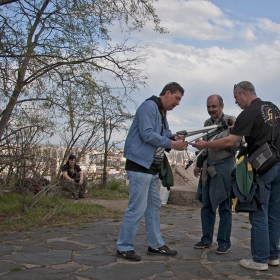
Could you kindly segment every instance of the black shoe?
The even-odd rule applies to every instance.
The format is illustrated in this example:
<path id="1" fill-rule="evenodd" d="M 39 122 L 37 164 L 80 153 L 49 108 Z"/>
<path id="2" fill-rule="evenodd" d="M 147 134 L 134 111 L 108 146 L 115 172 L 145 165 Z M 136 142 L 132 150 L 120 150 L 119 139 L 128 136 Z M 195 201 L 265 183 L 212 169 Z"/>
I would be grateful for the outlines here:
<path id="1" fill-rule="evenodd" d="M 217 254 L 225 254 L 229 252 L 229 248 L 225 246 L 222 245 L 218 246 L 218 247 L 216 251 Z"/>
<path id="2" fill-rule="evenodd" d="M 163 245 L 163 246 L 156 249 L 151 248 L 149 245 L 147 254 L 156 254 L 171 255 L 176 255 L 177 253 L 177 251 L 176 250 L 172 250 L 170 249 L 165 245 Z"/>
<path id="3" fill-rule="evenodd" d="M 211 245 L 208 244 L 203 242 L 204 241 L 201 241 L 197 243 L 194 245 L 194 248 L 199 249 L 209 248 Z"/>
<path id="4" fill-rule="evenodd" d="M 131 261 L 139 261 L 141 260 L 141 256 L 137 255 L 134 250 L 126 251 L 118 251 L 117 249 L 117 253 L 116 255 L 117 257 L 125 259 Z"/>
<path id="5" fill-rule="evenodd" d="M 78 197 L 81 198 L 85 198 L 85 195 L 81 194 L 79 194 Z"/>

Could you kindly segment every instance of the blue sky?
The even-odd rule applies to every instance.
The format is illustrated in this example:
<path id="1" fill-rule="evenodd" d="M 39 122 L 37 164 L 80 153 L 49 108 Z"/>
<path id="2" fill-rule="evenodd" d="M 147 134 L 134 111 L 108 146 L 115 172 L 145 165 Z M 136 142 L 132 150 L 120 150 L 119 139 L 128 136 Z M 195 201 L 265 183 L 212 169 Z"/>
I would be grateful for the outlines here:
<path id="1" fill-rule="evenodd" d="M 153 32 L 153 23 L 147 23 L 143 31 L 124 36 L 132 43 L 139 43 L 147 46 L 148 61 L 143 67 L 149 77 L 148 88 L 142 88 L 132 93 L 132 98 L 139 104 L 152 95 L 158 95 L 166 83 L 175 81 L 181 84 L 186 91 L 180 105 L 168 113 L 169 124 L 172 132 L 197 128 L 201 128 L 204 122 L 209 116 L 206 109 L 206 100 L 209 95 L 218 94 L 223 97 L 225 106 L 224 113 L 237 117 L 241 110 L 234 102 L 233 93 L 233 85 L 244 80 L 254 83 L 258 97 L 262 99 L 271 101 L 280 107 L 280 18 L 280 0 L 161 0 L 160 0 L 155 3 L 156 12 L 161 20 L 161 25 L 167 28 L 170 33 L 160 34 Z M 113 42 L 123 42 L 124 35 L 119 31 L 117 23 L 111 31 Z M 133 115 L 136 110 L 135 103 L 126 105 Z M 125 139 L 125 134 L 113 136 L 115 140 Z M 56 136 L 53 141 L 57 142 Z"/>
<path id="2" fill-rule="evenodd" d="M 180 83 L 185 88 L 185 94 L 180 105 L 168 114 L 170 128 L 174 132 L 187 129 L 202 127 L 205 119 L 209 117 L 206 108 L 206 98 L 212 94 L 218 94 L 223 97 L 225 105 L 224 112 L 236 116 L 242 111 L 234 103 L 233 94 L 233 85 L 244 80 L 252 82 L 255 86 L 257 95 L 264 100 L 269 100 L 280 106 L 279 90 L 280 86 L 280 0 L 215 0 L 211 1 L 203 0 L 160 0 L 154 4 L 161 21 L 161 25 L 168 29 L 170 33 L 161 35 L 153 32 L 153 27 L 151 23 L 146 26 L 144 31 L 130 35 L 130 40 L 135 41 L 148 46 L 147 51 L 149 55 L 145 69 L 149 76 L 148 84 L 150 88 L 142 88 L 131 95 L 140 103 L 153 94 L 158 95 L 166 83 L 173 81 Z M 135 114 L 135 107 L 130 107 L 130 112 Z"/>

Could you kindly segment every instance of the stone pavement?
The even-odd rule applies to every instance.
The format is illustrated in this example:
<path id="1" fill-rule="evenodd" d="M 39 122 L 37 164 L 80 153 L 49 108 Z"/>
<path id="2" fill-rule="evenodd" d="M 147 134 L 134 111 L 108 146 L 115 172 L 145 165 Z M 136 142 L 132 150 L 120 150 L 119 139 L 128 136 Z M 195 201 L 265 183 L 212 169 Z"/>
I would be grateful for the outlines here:
<path id="1" fill-rule="evenodd" d="M 269 267 L 268 271 L 256 271 L 243 268 L 238 263 L 241 258 L 250 258 L 250 225 L 248 221 L 248 215 L 243 213 L 233 214 L 232 245 L 230 252 L 224 255 L 215 254 L 216 245 L 208 249 L 202 250 L 193 248 L 194 244 L 200 240 L 201 233 L 200 216 L 199 208 L 167 204 L 161 208 L 161 231 L 167 245 L 179 252 L 175 257 L 147 255 L 147 247 L 145 243 L 145 229 L 143 219 L 140 225 L 136 239 L 135 251 L 142 256 L 142 261 L 135 263 L 120 259 L 116 259 L 115 245 L 122 217 L 121 213 L 118 219 L 96 219 L 77 227 L 67 228 L 62 227 L 37 229 L 27 232 L 14 232 L 0 238 L 0 279 L 11 280 L 54 280 L 58 279 L 77 280 L 97 279 L 102 280 L 136 280 L 187 279 L 191 280 L 206 279 L 224 280 L 229 279 L 280 279 L 280 267 Z"/>

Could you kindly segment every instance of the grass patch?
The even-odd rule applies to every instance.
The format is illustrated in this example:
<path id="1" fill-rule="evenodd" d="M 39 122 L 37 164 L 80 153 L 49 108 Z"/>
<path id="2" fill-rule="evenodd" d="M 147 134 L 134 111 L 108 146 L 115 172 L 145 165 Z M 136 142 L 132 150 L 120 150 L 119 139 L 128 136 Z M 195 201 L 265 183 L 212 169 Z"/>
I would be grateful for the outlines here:
<path id="1" fill-rule="evenodd" d="M 89 193 L 93 198 L 104 199 L 121 199 L 128 198 L 129 192 L 129 188 L 121 183 L 121 182 L 116 181 L 112 180 L 114 181 L 110 181 L 106 187 L 102 187 L 94 186 L 90 189 L 89 188 Z"/>
<path id="2" fill-rule="evenodd" d="M 21 269 L 22 268 L 18 266 L 18 267 L 13 268 L 9 271 L 13 271 L 11 272 L 16 271 L 20 271 Z"/>
<path id="3" fill-rule="evenodd" d="M 44 195 L 33 207 L 29 208 L 28 204 L 33 198 L 33 193 L 28 194 L 24 199 L 20 194 L 12 193 L 0 194 L 0 235 L 2 236 L 11 231 L 27 231 L 34 228 L 41 227 L 64 227 L 76 225 L 89 221 L 96 218 L 112 218 L 117 220 L 119 217 L 119 212 L 107 208 L 100 205 L 90 203 L 86 203 L 82 200 L 75 200 L 63 197 L 58 194 L 54 195 Z M 102 199 L 121 199 L 128 197 L 128 188 L 119 184 L 115 183 L 105 188 L 94 187 L 90 189 L 88 189 L 87 198 Z"/>

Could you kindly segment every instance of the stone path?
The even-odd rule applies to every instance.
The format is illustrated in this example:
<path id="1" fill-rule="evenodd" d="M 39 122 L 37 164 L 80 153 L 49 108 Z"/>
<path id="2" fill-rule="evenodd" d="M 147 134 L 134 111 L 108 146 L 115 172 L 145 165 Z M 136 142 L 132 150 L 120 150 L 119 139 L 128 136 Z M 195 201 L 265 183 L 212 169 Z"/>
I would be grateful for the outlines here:
<path id="1" fill-rule="evenodd" d="M 28 232 L 16 232 L 0 237 L 0 280 L 54 280 L 58 279 L 77 280 L 113 280 L 117 279 L 124 280 L 151 280 L 184 279 L 194 280 L 205 279 L 221 280 L 232 279 L 280 279 L 280 267 L 269 267 L 268 271 L 256 271 L 243 268 L 238 263 L 241 258 L 250 258 L 250 227 L 247 214 L 233 214 L 232 245 L 230 252 L 224 255 L 219 255 L 215 253 L 216 246 L 204 250 L 194 249 L 193 245 L 200 240 L 201 232 L 199 207 L 190 207 L 166 204 L 161 210 L 161 231 L 167 245 L 179 252 L 175 257 L 146 255 L 147 247 L 145 243 L 145 229 L 143 219 L 140 225 L 136 239 L 135 251 L 142 256 L 142 261 L 135 263 L 120 259 L 116 259 L 115 245 L 121 221 L 122 215 L 117 219 L 93 220 L 78 227 L 66 228 L 61 227 L 36 229 Z"/>

